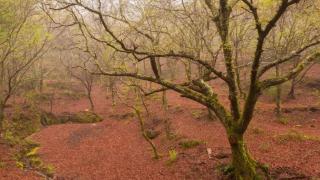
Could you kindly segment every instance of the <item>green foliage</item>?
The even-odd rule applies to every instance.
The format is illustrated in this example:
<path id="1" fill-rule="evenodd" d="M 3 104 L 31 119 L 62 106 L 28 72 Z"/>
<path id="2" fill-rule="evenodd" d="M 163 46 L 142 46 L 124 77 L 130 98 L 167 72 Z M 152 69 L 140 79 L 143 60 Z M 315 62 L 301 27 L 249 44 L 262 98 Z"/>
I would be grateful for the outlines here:
<path id="1" fill-rule="evenodd" d="M 169 150 L 169 157 L 168 164 L 171 164 L 177 161 L 178 156 L 178 152 L 175 150 Z"/>
<path id="2" fill-rule="evenodd" d="M 29 102 L 31 104 L 36 104 L 40 102 L 47 102 L 49 101 L 53 98 L 53 94 L 49 93 L 40 93 L 36 91 L 29 91 L 25 93 L 24 96 L 26 98 L 27 102 Z"/>
<path id="3" fill-rule="evenodd" d="M 3 131 L 3 136 L 6 141 L 10 144 L 12 145 L 19 144 L 23 139 L 36 132 L 41 128 L 40 117 L 40 116 L 37 111 L 33 109 L 30 107 L 24 109 L 20 107 L 17 107 L 11 119 L 10 120 L 6 119 L 3 123 L 4 133 Z"/>
<path id="4" fill-rule="evenodd" d="M 48 165 L 48 166 L 43 163 L 38 154 L 39 146 L 39 144 L 29 140 L 24 140 L 18 145 L 20 150 L 15 154 L 16 166 L 21 169 L 32 169 L 40 172 L 49 177 L 53 177 L 54 169 L 51 165 Z"/>
<path id="5" fill-rule="evenodd" d="M 192 140 L 184 140 L 180 142 L 179 143 L 180 146 L 185 149 L 193 148 L 201 144 L 205 144 L 204 143 L 203 141 L 194 140 L 190 139 Z"/>
<path id="6" fill-rule="evenodd" d="M 224 175 L 232 175 L 234 172 L 234 167 L 230 164 L 225 165 L 227 164 L 221 164 L 223 165 L 219 165 L 217 169 Z"/>

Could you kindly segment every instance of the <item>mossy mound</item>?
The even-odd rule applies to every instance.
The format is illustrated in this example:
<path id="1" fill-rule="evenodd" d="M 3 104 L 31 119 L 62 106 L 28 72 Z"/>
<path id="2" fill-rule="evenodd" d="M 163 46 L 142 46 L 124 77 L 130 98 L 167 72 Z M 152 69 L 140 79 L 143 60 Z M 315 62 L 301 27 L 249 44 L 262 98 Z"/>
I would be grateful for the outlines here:
<path id="1" fill-rule="evenodd" d="M 4 120 L 3 126 L 4 128 L 3 137 L 8 143 L 12 145 L 19 144 L 21 140 L 40 130 L 41 126 L 41 120 L 39 112 L 30 107 L 26 106 L 26 107 L 17 108 L 14 112 L 9 118 Z"/>
<path id="2" fill-rule="evenodd" d="M 101 122 L 103 119 L 99 116 L 93 112 L 89 111 L 81 111 L 77 113 L 65 113 L 59 116 L 58 117 L 59 122 L 64 123 L 70 122 L 75 123 L 92 123 Z"/>
<path id="3" fill-rule="evenodd" d="M 81 111 L 77 113 L 67 113 L 67 112 L 60 114 L 62 115 L 55 116 L 54 114 L 46 112 L 43 112 L 41 115 L 41 124 L 44 126 L 54 125 L 56 124 L 75 123 L 92 123 L 101 122 L 103 119 L 99 116 L 93 112 L 89 111 Z"/>

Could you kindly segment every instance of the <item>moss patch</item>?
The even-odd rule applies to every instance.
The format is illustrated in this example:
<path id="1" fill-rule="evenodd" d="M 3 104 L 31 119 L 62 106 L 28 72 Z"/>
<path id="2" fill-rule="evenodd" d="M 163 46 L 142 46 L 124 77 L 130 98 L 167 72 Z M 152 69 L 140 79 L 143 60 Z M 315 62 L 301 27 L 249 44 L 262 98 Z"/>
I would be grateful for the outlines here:
<path id="1" fill-rule="evenodd" d="M 305 141 L 319 141 L 320 143 L 320 137 L 310 136 L 309 136 L 297 131 L 292 130 L 284 134 L 277 135 L 276 138 L 280 143 L 285 143 L 291 141 L 297 141 L 295 142 L 300 141 L 298 142 Z"/>
<path id="2" fill-rule="evenodd" d="M 7 119 L 5 120 L 3 125 L 5 130 L 3 133 L 3 137 L 6 143 L 12 146 L 16 151 L 14 154 L 14 158 L 16 162 L 16 166 L 21 169 L 26 170 L 31 170 L 36 171 L 46 177 L 52 177 L 54 172 L 52 166 L 48 166 L 43 163 L 38 154 L 39 144 L 38 144 L 27 139 L 27 137 L 36 132 L 42 127 L 41 122 L 41 117 L 39 111 L 34 110 L 30 105 L 29 107 L 17 108 L 9 120 Z"/>
<path id="3" fill-rule="evenodd" d="M 38 131 L 41 127 L 41 119 L 39 114 L 37 111 L 30 107 L 17 107 L 10 119 L 5 119 L 3 123 L 4 130 L 3 135 L 4 141 L 5 139 L 8 144 L 12 145 L 20 144 L 25 138 L 34 133 Z"/>
<path id="4" fill-rule="evenodd" d="M 101 122 L 103 119 L 99 116 L 93 112 L 87 111 L 80 111 L 82 112 L 74 113 L 64 113 L 63 115 L 56 117 L 58 118 L 58 122 L 63 123 L 69 122 L 78 123 L 92 123 Z"/>
<path id="5" fill-rule="evenodd" d="M 43 126 L 47 126 L 51 125 L 69 123 L 92 123 L 101 122 L 103 119 L 98 115 L 93 112 L 87 111 L 80 111 L 82 112 L 74 113 L 64 113 L 58 116 L 55 116 L 55 115 L 51 113 L 43 112 L 41 115 L 41 123 Z"/>
<path id="6" fill-rule="evenodd" d="M 45 165 L 38 155 L 38 150 L 40 145 L 36 143 L 29 140 L 23 140 L 18 146 L 18 152 L 16 153 L 14 157 L 16 161 L 16 166 L 21 169 L 26 170 L 24 169 L 34 170 L 42 174 L 43 176 L 48 177 L 53 177 L 54 171 L 54 170 L 53 166 L 49 165 Z"/>
<path id="7" fill-rule="evenodd" d="M 179 144 L 182 148 L 187 149 L 195 147 L 201 144 L 205 144 L 204 143 L 203 141 L 194 140 L 190 139 L 192 140 L 184 140 L 180 142 L 179 143 Z"/>

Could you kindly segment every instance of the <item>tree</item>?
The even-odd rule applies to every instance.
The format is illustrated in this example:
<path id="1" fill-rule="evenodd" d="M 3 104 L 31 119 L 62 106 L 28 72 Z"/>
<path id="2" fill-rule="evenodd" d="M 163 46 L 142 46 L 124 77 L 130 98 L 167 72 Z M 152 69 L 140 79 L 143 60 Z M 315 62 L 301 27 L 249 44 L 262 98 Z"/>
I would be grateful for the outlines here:
<path id="1" fill-rule="evenodd" d="M 32 64 L 42 56 L 45 51 L 45 46 L 48 41 L 48 34 L 44 32 L 44 28 L 34 21 L 41 21 L 41 17 L 35 11 L 36 2 L 31 0 L 24 1 L 20 0 L 19 1 L 7 0 L 1 0 L 1 12 L 0 17 L 1 21 L 0 32 L 0 94 L 0 131 L 2 128 L 2 123 L 4 119 L 4 110 L 11 96 L 13 95 L 24 80 L 25 76 Z"/>
<path id="2" fill-rule="evenodd" d="M 123 62 L 127 66 L 141 62 L 148 61 L 153 74 L 130 71 L 130 68 L 122 69 L 105 70 L 101 64 L 94 62 L 100 71 L 91 73 L 108 76 L 116 76 L 134 78 L 158 84 L 163 87 L 152 92 L 161 92 L 169 89 L 175 91 L 183 96 L 199 103 L 214 111 L 227 132 L 227 136 L 232 152 L 232 164 L 234 168 L 235 179 L 258 179 L 257 169 L 262 167 L 249 153 L 244 140 L 244 135 L 253 117 L 256 104 L 263 91 L 271 87 L 279 85 L 294 78 L 307 66 L 312 62 L 320 58 L 320 54 L 315 47 L 320 43 L 318 31 L 312 31 L 315 35 L 306 45 L 263 64 L 266 47 L 266 43 L 270 37 L 270 33 L 276 30 L 279 21 L 292 9 L 304 1 L 298 0 L 261 1 L 257 2 L 246 0 L 237 0 L 173 1 L 130 1 L 105 1 L 97 0 L 93 2 L 89 1 L 72 0 L 70 1 L 60 1 L 47 5 L 53 12 L 62 12 L 71 16 L 73 20 L 71 24 L 77 24 L 84 37 L 96 43 L 100 43 L 113 49 L 118 55 L 114 60 Z M 236 65 L 230 22 L 235 20 L 249 23 L 255 29 L 247 32 L 255 37 L 246 42 L 251 49 L 246 51 L 252 56 L 245 66 L 249 68 L 250 74 L 246 96 L 243 101 L 239 96 L 239 77 L 237 80 L 237 72 L 242 65 Z M 200 76 L 196 73 L 191 72 L 185 82 L 172 81 L 159 74 L 158 69 L 153 62 L 154 58 L 160 58 L 166 61 L 176 61 L 200 67 L 207 72 L 205 76 Z M 198 15 L 204 18 L 198 18 L 209 25 L 201 40 L 208 48 L 203 52 L 203 56 L 195 53 L 194 49 L 190 48 L 190 42 L 194 42 L 199 38 L 189 38 L 195 35 L 188 32 L 192 26 L 192 19 L 186 20 L 186 12 L 190 12 L 183 6 L 191 6 L 198 3 L 201 11 Z M 265 75 L 275 67 L 291 61 L 297 56 L 301 57 L 298 63 L 284 74 L 275 78 L 269 78 Z M 228 89 L 228 105 L 223 104 L 210 84 L 211 80 L 221 80 Z M 219 48 L 222 52 L 218 54 L 221 67 L 213 66 L 211 52 L 218 52 Z M 155 45 L 150 39 L 156 38 L 159 42 Z M 234 13 L 241 11 L 240 15 Z"/>
<path id="3" fill-rule="evenodd" d="M 71 64 L 70 60 L 69 59 L 68 65 L 64 65 L 67 71 L 72 76 L 70 77 L 74 78 L 81 83 L 81 85 L 85 88 L 86 92 L 86 95 L 89 101 L 90 105 L 90 110 L 93 111 L 94 111 L 95 108 L 92 96 L 92 90 L 95 78 L 95 77 L 89 72 L 94 71 L 94 67 L 89 67 L 86 65 L 84 65 L 85 69 L 83 68 L 78 67 L 75 65 Z M 83 61 L 83 65 L 84 64 L 89 61 L 90 61 L 90 57 L 85 57 L 88 56 L 84 53 L 78 52 L 77 56 L 76 58 L 81 61 Z M 76 51 L 75 54 L 77 53 Z"/>

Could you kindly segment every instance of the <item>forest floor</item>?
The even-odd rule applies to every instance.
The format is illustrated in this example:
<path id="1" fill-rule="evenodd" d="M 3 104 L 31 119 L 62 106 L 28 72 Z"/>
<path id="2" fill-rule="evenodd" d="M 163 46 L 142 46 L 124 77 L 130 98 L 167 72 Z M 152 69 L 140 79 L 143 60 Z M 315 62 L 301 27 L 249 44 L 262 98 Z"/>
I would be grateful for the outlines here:
<path id="1" fill-rule="evenodd" d="M 169 109 L 166 114 L 161 108 L 161 98 L 154 98 L 146 101 L 151 116 L 146 117 L 147 127 L 161 133 L 154 141 L 163 158 L 157 160 L 153 159 L 151 148 L 141 135 L 138 121 L 130 108 L 119 102 L 113 107 L 109 96 L 101 88 L 95 87 L 93 94 L 96 112 L 105 120 L 99 123 L 89 124 L 65 124 L 49 126 L 30 136 L 33 140 L 41 144 L 40 156 L 44 162 L 55 166 L 55 179 L 64 180 L 141 179 L 169 179 L 221 179 L 219 168 L 230 162 L 230 150 L 224 129 L 218 120 L 209 120 L 207 116 L 207 110 L 202 106 L 187 99 L 183 98 L 172 92 L 167 92 Z M 320 84 L 319 80 L 297 89 L 297 97 L 293 100 L 287 100 L 284 96 L 283 107 L 290 109 L 280 119 L 275 116 L 274 110 L 275 106 L 268 92 L 263 96 L 257 105 L 254 119 L 246 134 L 246 142 L 253 157 L 260 162 L 268 164 L 275 179 L 315 179 L 320 178 L 320 110 L 304 110 L 304 107 L 319 107 L 320 98 L 319 90 Z M 86 110 L 89 104 L 86 98 L 75 100 L 67 100 L 62 98 L 54 102 L 53 111 L 56 115 L 65 112 L 76 112 Z M 10 166 L 5 168 L 0 168 L 0 179 L 42 179 L 34 173 L 21 171 Z M 182 147 L 180 143 L 187 140 L 195 140 L 202 143 L 198 146 L 188 149 Z M 220 94 L 219 98 L 226 103 L 227 99 L 226 89 L 221 86 L 213 86 Z M 4 150 L 6 145 L 0 143 L 1 160 L 9 157 L 10 152 Z M 174 150 L 178 153 L 174 162 L 170 162 L 168 150 Z M 165 132 L 169 129 L 175 137 L 169 141 Z M 310 77 L 316 78 L 319 71 L 314 71 Z M 207 152 L 208 148 L 213 151 L 210 159 Z"/>

